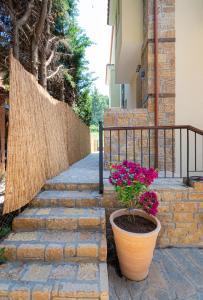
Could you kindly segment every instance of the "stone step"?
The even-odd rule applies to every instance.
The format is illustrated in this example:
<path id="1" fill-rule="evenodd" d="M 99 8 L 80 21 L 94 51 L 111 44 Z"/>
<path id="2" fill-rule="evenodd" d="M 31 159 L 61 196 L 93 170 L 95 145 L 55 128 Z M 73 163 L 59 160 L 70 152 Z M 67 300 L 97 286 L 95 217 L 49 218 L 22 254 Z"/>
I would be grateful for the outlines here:
<path id="1" fill-rule="evenodd" d="M 37 195 L 31 203 L 30 206 L 33 207 L 95 207 L 100 206 L 101 199 L 101 195 L 96 191 L 60 191 L 49 190 L 41 192 Z"/>
<path id="2" fill-rule="evenodd" d="M 99 184 L 97 183 L 74 183 L 60 182 L 62 181 L 57 182 L 56 180 L 52 181 L 53 180 L 48 180 L 43 187 L 43 190 L 63 190 L 76 191 L 93 190 L 99 190 Z"/>
<path id="3" fill-rule="evenodd" d="M 37 262 L 33 263 L 28 262 L 24 263 L 20 262 L 9 262 L 0 266 L 0 299 L 50 299 L 54 300 L 73 299 L 93 299 L 108 300 L 108 276 L 106 263 L 60 263 L 62 264 Z"/>
<path id="4" fill-rule="evenodd" d="M 105 231 L 105 209 L 101 208 L 73 208 L 55 207 L 53 208 L 27 208 L 19 215 L 14 219 L 12 226 L 15 232 L 23 231 L 46 230 L 74 230 L 85 229 L 98 230 Z"/>
<path id="5" fill-rule="evenodd" d="M 14 261 L 18 260 L 22 261 L 37 260 L 49 262 L 56 261 L 54 262 L 73 261 L 106 261 L 107 253 L 106 237 L 102 232 L 82 231 L 50 231 L 45 231 L 23 232 L 12 233 L 0 244 L 1 248 L 5 248 L 5 257 L 10 261 Z"/>

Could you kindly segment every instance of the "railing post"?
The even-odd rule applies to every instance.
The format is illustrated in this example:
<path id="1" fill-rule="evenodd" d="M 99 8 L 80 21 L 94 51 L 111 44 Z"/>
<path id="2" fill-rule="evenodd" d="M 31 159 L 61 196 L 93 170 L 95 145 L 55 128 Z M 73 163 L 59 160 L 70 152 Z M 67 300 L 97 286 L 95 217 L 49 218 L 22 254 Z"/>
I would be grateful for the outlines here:
<path id="1" fill-rule="evenodd" d="M 99 122 L 99 191 L 101 195 L 103 192 L 103 127 L 102 122 Z"/>
<path id="2" fill-rule="evenodd" d="M 187 185 L 189 185 L 189 130 L 187 127 Z"/>

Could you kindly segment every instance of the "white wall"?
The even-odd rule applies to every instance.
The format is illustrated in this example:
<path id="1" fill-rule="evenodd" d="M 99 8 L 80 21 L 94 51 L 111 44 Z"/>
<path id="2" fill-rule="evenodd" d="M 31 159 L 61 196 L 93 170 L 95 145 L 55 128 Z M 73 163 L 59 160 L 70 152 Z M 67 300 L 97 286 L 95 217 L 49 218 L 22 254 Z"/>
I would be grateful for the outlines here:
<path id="1" fill-rule="evenodd" d="M 130 84 L 125 84 L 125 98 L 127 98 L 127 107 L 128 109 L 132 109 L 136 108 L 136 96 L 137 98 L 136 91 L 136 75 L 131 82 Z"/>
<path id="2" fill-rule="evenodd" d="M 135 75 L 135 71 L 141 60 L 141 51 L 143 40 L 143 0 L 118 0 L 119 6 L 117 6 L 117 19 L 119 19 L 116 26 L 116 64 L 115 62 L 116 70 L 116 83 L 125 83 L 130 84 L 132 80 Z"/>
<path id="3" fill-rule="evenodd" d="M 109 79 L 109 98 L 110 100 L 109 107 L 120 107 L 120 86 L 119 84 L 115 84 L 115 66 L 113 65 L 111 65 L 109 70 L 110 74 Z"/>
<path id="4" fill-rule="evenodd" d="M 185 124 L 193 125 L 203 130 L 203 0 L 176 0 L 176 124 L 180 125 Z"/>
<path id="5" fill-rule="evenodd" d="M 176 0 L 176 125 L 191 125 L 203 129 L 203 0 Z M 198 170 L 203 168 L 202 138 L 197 135 L 197 164 Z M 195 153 L 194 146 L 195 145 L 194 138 L 194 134 L 190 132 L 190 170 L 194 170 L 194 157 Z M 183 162 L 182 160 L 184 174 L 186 174 L 186 134 L 185 132 L 182 139 L 183 147 L 182 145 L 183 153 Z M 178 174 L 180 161 L 179 156 L 179 135 L 176 133 L 176 170 Z"/>

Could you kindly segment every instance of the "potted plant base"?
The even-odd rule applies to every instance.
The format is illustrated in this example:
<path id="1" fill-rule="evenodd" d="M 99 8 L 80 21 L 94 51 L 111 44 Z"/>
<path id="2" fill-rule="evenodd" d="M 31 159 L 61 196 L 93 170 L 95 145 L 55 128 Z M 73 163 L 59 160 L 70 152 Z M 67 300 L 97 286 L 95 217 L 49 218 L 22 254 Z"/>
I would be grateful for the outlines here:
<path id="1" fill-rule="evenodd" d="M 128 209 L 122 209 L 115 212 L 110 216 L 110 222 L 112 226 L 120 267 L 122 274 L 129 279 L 137 281 L 143 280 L 147 277 L 152 259 L 157 237 L 161 227 L 160 223 L 155 216 L 157 214 L 159 202 L 156 193 L 148 188 L 158 176 L 157 171 L 152 168 L 148 169 L 139 165 L 139 164 L 127 161 L 123 161 L 123 163 L 112 165 L 111 169 L 111 173 L 108 181 L 113 185 L 118 197 L 118 201 Z"/>
<path id="2" fill-rule="evenodd" d="M 111 214 L 110 218 L 110 222 L 113 230 L 116 247 L 121 271 L 123 275 L 127 278 L 131 280 L 139 281 L 143 280 L 148 276 L 149 270 L 150 265 L 152 260 L 158 234 L 161 228 L 161 224 L 157 218 L 153 216 L 148 214 L 144 211 L 139 209 L 135 209 L 131 210 L 129 215 L 129 210 L 123 209 L 118 210 Z"/>

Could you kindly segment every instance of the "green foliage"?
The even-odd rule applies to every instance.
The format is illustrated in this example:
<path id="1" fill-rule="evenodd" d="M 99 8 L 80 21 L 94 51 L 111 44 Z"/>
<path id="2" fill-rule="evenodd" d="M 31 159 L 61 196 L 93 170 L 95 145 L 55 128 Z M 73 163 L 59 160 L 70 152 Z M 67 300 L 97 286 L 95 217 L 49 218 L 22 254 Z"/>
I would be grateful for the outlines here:
<path id="1" fill-rule="evenodd" d="M 79 95 L 79 98 L 75 106 L 74 105 L 74 110 L 81 119 L 89 126 L 91 121 L 92 101 L 90 94 L 89 96 L 89 91 L 88 89 L 84 89 Z"/>
<path id="2" fill-rule="evenodd" d="M 3 226 L 0 230 L 0 239 L 7 235 L 9 232 L 10 234 L 11 228 L 8 226 L 4 227 Z"/>
<path id="3" fill-rule="evenodd" d="M 90 125 L 92 102 L 90 98 L 93 80 L 92 74 L 88 72 L 88 62 L 85 58 L 85 54 L 86 48 L 92 44 L 85 32 L 80 27 L 77 22 L 78 10 L 77 5 L 79 0 L 53 0 L 52 5 L 51 14 L 47 20 L 50 20 L 50 45 L 49 53 L 46 54 L 46 60 L 50 55 L 51 50 L 54 53 L 53 58 L 47 70 L 48 75 L 52 74 L 56 71 L 58 66 L 60 66 L 60 71 L 48 80 L 47 89 L 50 94 L 57 99 L 67 102 L 70 106 L 74 106 L 75 110 L 86 124 Z M 4 72 L 5 78 L 8 83 L 8 54 L 13 42 L 13 22 L 8 9 L 9 5 L 7 0 L 3 0 L 3 5 L 0 6 L 0 71 Z M 40 0 L 35 0 L 33 9 L 31 15 L 28 19 L 26 24 L 24 24 L 19 32 L 20 49 L 20 61 L 29 72 L 31 71 L 31 63 L 30 59 L 31 55 L 32 32 L 43 2 Z M 14 1 L 15 11 L 17 16 L 21 15 L 25 10 L 27 1 Z M 43 32 L 39 45 L 39 49 L 43 49 L 45 40 L 49 38 L 47 32 Z"/>
<path id="4" fill-rule="evenodd" d="M 5 255 L 5 248 L 0 248 L 0 264 L 4 264 L 6 261 L 6 259 L 4 255 Z"/>
<path id="5" fill-rule="evenodd" d="M 108 96 L 103 96 L 105 95 L 100 94 L 96 88 L 94 88 L 94 89 L 91 96 L 92 96 L 92 118 L 91 123 L 92 125 L 96 125 L 98 126 L 100 121 L 103 121 L 104 113 L 104 111 L 108 108 L 109 104 L 109 100 Z"/>
<path id="6" fill-rule="evenodd" d="M 86 34 L 78 24 L 77 19 L 78 12 L 77 7 L 77 0 L 55 0 L 53 8 L 55 12 L 55 26 L 54 30 L 55 34 L 63 38 L 58 47 L 58 53 L 60 53 L 60 63 L 63 67 L 65 94 L 65 101 L 72 105 L 75 111 L 82 120 L 88 125 L 90 125 L 92 104 L 91 97 L 91 88 L 93 81 L 92 75 L 88 71 L 88 62 L 85 58 L 85 52 L 87 47 L 91 46 L 92 43 Z"/>
<path id="7" fill-rule="evenodd" d="M 67 33 L 68 28 L 67 25 L 67 20 L 69 17 L 69 1 L 63 0 L 54 0 L 52 4 L 52 10 L 54 14 L 54 18 L 55 22 L 54 31 L 55 35 L 61 35 L 65 36 Z"/>
<path id="8" fill-rule="evenodd" d="M 11 229 L 9 226 L 5 226 L 7 227 L 2 227 L 0 230 L 0 239 L 6 236 L 10 233 Z M 6 262 L 5 253 L 5 248 L 0 248 L 0 264 L 2 264 Z"/>
<path id="9" fill-rule="evenodd" d="M 137 207 L 138 209 L 139 205 L 138 200 L 140 195 L 147 190 L 146 185 L 140 182 L 135 182 L 137 183 L 130 186 L 115 186 L 115 190 L 118 196 L 119 202 L 126 207 L 131 208 Z"/>
<path id="10" fill-rule="evenodd" d="M 92 124 L 90 127 L 90 131 L 95 133 L 99 133 L 99 130 L 98 125 L 96 125 Z"/>

